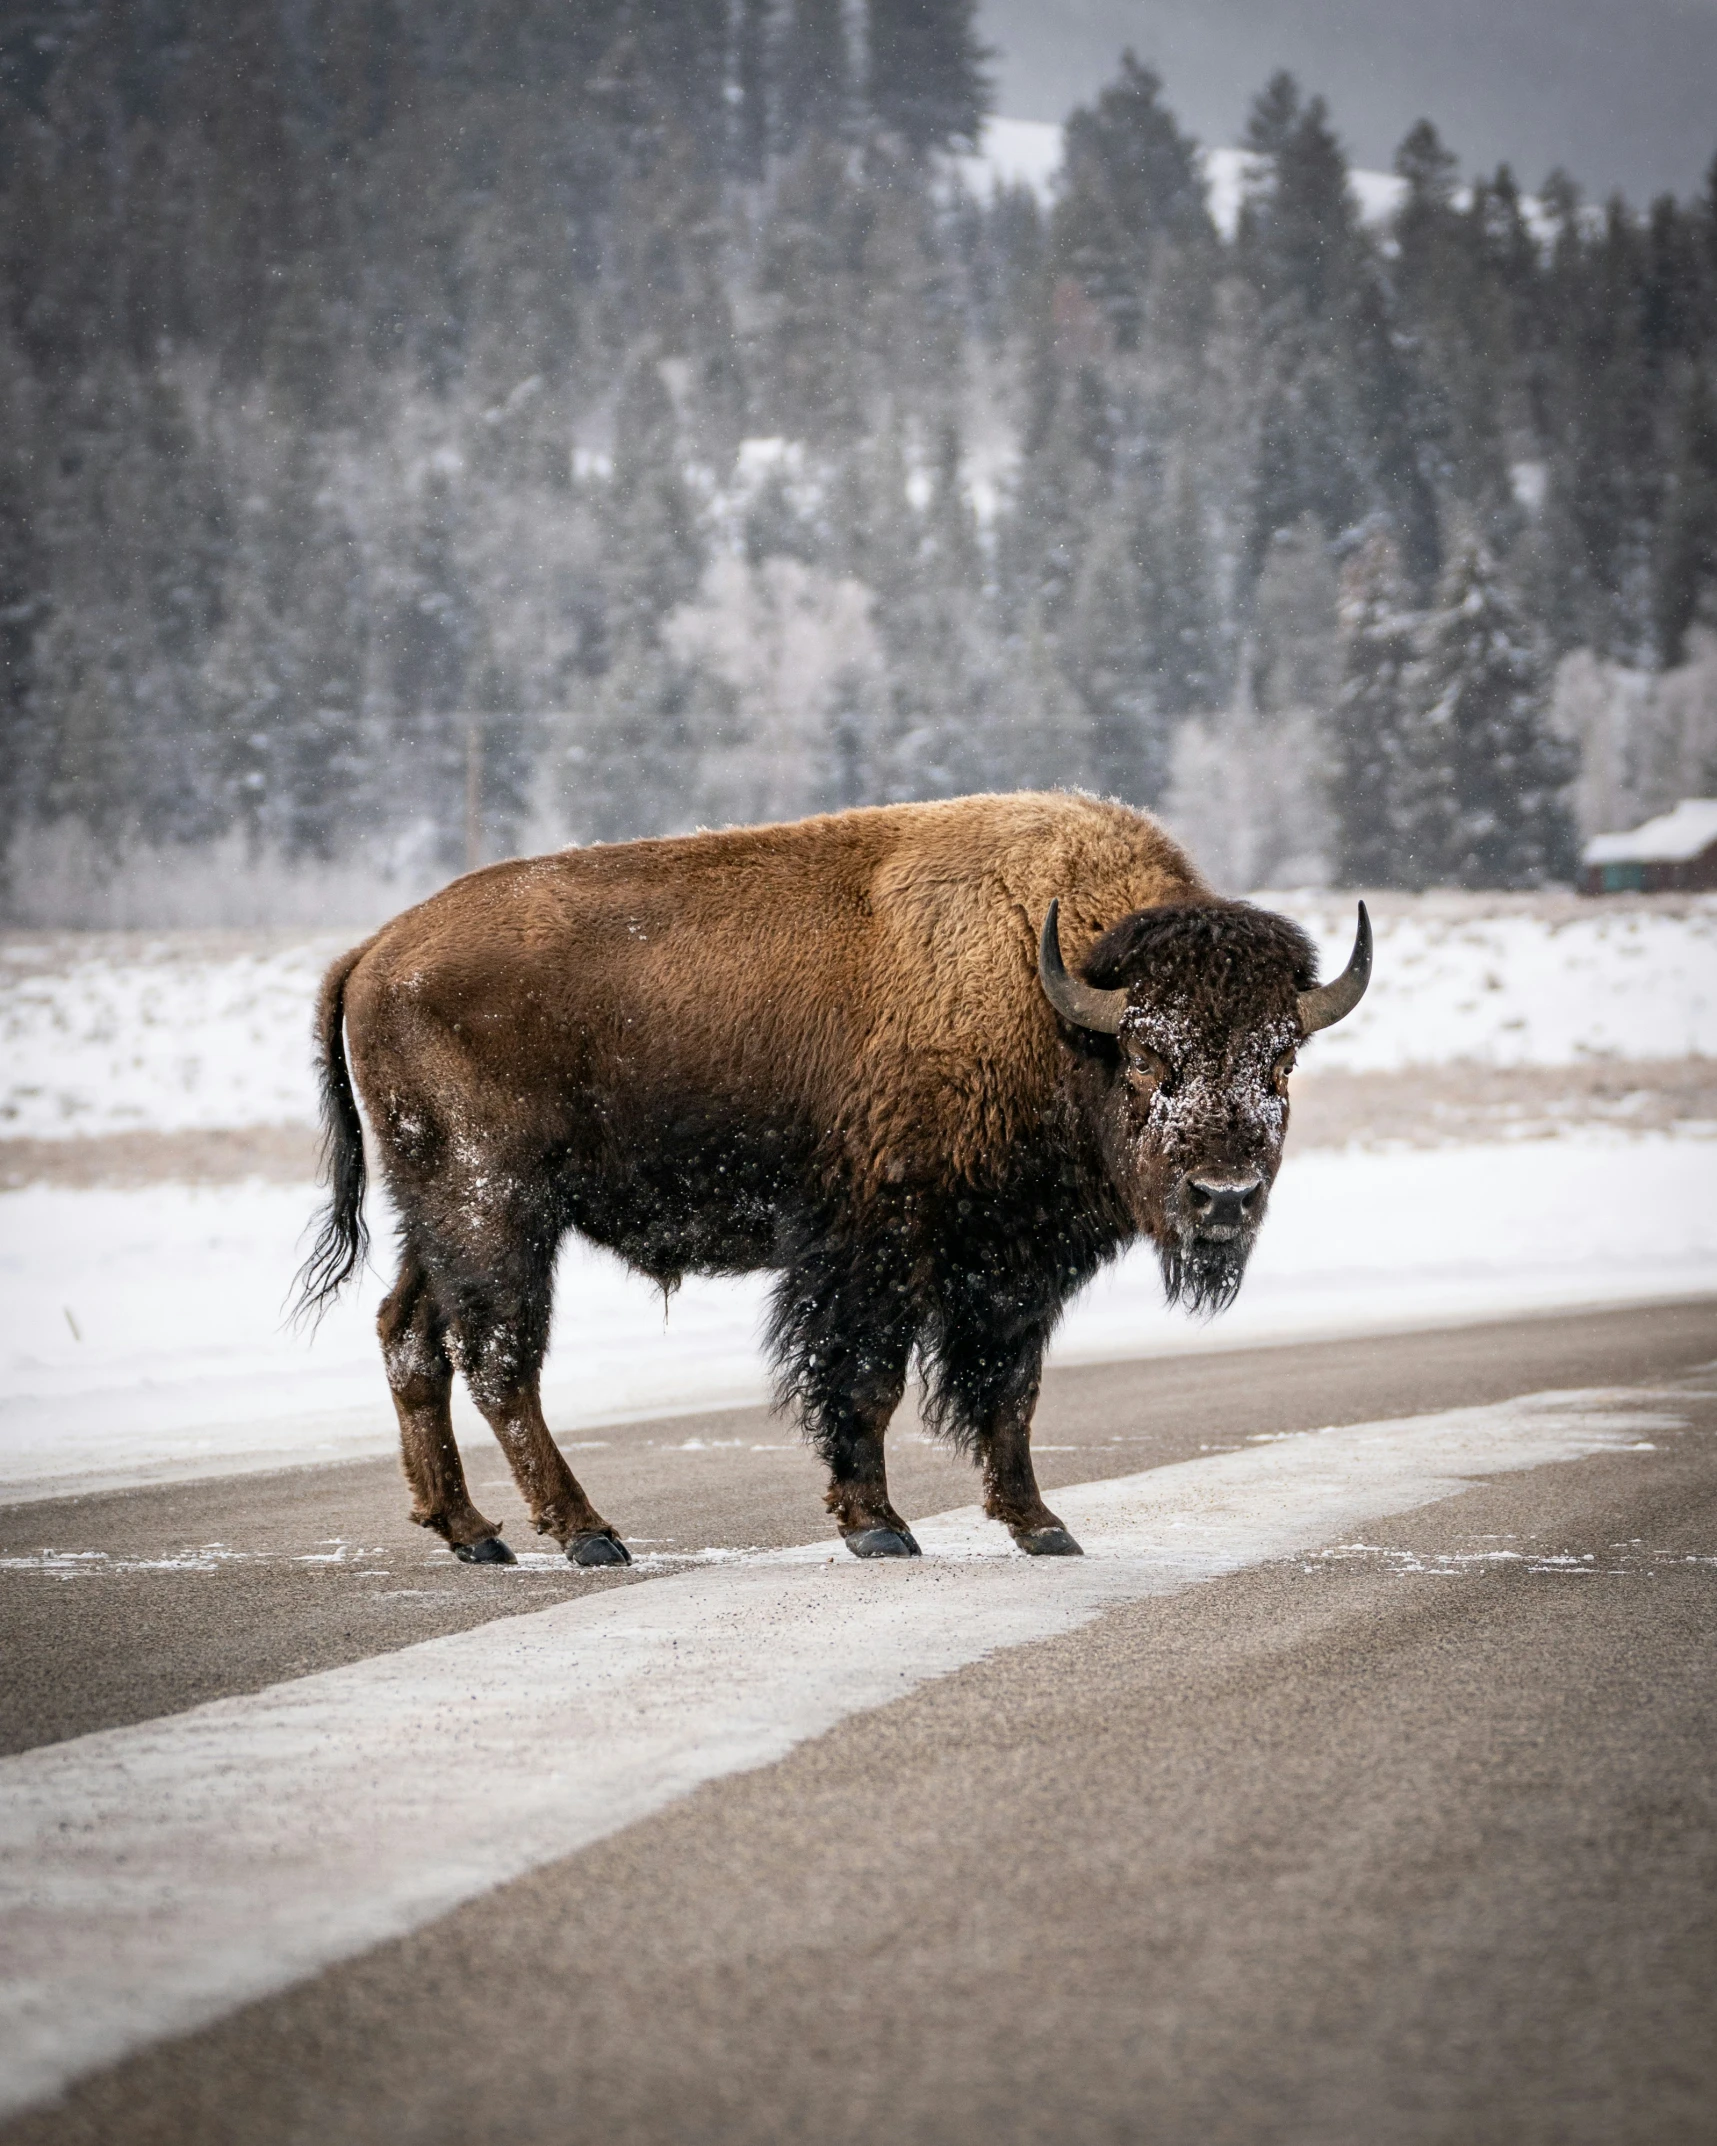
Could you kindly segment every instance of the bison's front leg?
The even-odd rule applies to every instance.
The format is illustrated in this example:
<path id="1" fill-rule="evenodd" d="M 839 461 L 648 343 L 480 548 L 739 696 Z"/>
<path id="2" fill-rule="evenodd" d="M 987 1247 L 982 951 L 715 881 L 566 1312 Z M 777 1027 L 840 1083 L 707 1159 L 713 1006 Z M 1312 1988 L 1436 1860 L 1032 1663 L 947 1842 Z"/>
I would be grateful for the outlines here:
<path id="1" fill-rule="evenodd" d="M 983 1475 L 985 1511 L 1006 1526 L 1018 1546 L 1030 1555 L 1081 1555 L 1080 1545 L 1042 1499 L 1035 1477 L 1030 1445 L 1031 1411 L 1006 1408 L 997 1413 L 976 1440 Z"/>
<path id="2" fill-rule="evenodd" d="M 861 1558 L 919 1556 L 919 1544 L 889 1498 L 884 1450 L 885 1431 L 902 1396 L 911 1341 L 903 1291 L 895 1290 L 887 1262 L 862 1259 L 853 1270 L 836 1275 L 789 1271 L 777 1290 L 772 1335 L 783 1401 L 796 1405 L 807 1436 L 827 1463 L 830 1479 L 825 1501 L 849 1550 Z"/>
<path id="3" fill-rule="evenodd" d="M 956 1436 L 975 1450 L 982 1472 L 985 1511 L 1006 1526 L 1017 1545 L 1029 1555 L 1079 1555 L 1080 1545 L 1040 1497 L 1031 1452 L 1031 1425 L 1040 1387 L 1045 1335 L 1041 1332 L 998 1336 L 977 1319 L 955 1318 L 937 1336 L 932 1365 L 934 1413 Z"/>

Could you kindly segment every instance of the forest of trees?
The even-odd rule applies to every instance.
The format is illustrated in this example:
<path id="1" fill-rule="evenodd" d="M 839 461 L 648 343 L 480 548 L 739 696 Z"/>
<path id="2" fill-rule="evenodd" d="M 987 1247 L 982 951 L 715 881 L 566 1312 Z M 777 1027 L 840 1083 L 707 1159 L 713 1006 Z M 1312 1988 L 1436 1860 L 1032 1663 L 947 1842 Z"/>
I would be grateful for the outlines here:
<path id="1" fill-rule="evenodd" d="M 1332 116 L 1285 74 L 1257 94 L 1238 226 L 1213 222 L 1201 161 L 1152 70 L 1129 54 L 1092 105 L 1071 115 L 1055 199 L 970 183 L 989 89 L 966 0 L 25 0 L 0 29 L 0 829 L 14 914 L 44 832 L 77 830 L 91 871 L 222 841 L 280 859 L 364 858 L 413 887 L 463 864 L 477 823 L 486 853 L 981 787 L 1084 783 L 1220 832 L 1244 791 L 1275 831 L 1223 860 L 1237 884 L 1277 869 L 1368 884 L 1531 886 L 1572 872 L 1581 741 L 1554 720 L 1552 680 L 1577 651 L 1594 676 L 1676 674 L 1717 632 L 1717 162 L 1699 198 L 1588 206 L 1569 177 L 1467 176 L 1427 121 L 1399 146 L 1400 204 L 1382 227 L 1361 220 Z M 1717 782 L 1717 711 L 1698 711 L 1668 782 Z"/>

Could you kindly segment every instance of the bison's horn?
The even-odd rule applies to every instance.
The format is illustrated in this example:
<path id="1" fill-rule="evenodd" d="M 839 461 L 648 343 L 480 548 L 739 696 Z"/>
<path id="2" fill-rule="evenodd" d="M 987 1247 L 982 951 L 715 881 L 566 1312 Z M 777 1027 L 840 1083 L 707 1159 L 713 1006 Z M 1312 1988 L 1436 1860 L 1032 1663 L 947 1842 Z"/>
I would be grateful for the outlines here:
<path id="1" fill-rule="evenodd" d="M 1308 1036 L 1339 1021 L 1352 1011 L 1364 994 L 1369 981 L 1372 959 L 1372 933 L 1365 904 L 1360 900 L 1355 944 L 1348 965 L 1341 975 L 1329 983 L 1298 995 L 1298 1010 L 1303 1032 Z"/>
<path id="2" fill-rule="evenodd" d="M 1064 967 L 1059 944 L 1058 923 L 1059 899 L 1052 899 L 1041 932 L 1038 967 L 1041 986 L 1052 1005 L 1072 1024 L 1105 1034 L 1116 1035 L 1127 1003 L 1126 989 L 1099 989 L 1072 977 Z"/>

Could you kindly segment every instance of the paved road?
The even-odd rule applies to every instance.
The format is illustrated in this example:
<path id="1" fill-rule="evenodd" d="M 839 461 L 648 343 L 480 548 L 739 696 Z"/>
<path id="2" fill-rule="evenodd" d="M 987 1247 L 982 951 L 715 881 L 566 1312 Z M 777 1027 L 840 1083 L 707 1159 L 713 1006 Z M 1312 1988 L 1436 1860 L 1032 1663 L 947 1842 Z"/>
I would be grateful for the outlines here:
<path id="1" fill-rule="evenodd" d="M 0 1626 L 8 1639 L 0 1789 L 41 1833 L 0 1832 L 0 1874 L 64 1904 L 65 1947 L 37 1940 L 13 1970 L 111 2015 L 112 2063 L 69 1996 L 62 2097 L 13 2118 L 6 2140 L 545 2140 L 1710 2141 L 1717 2128 L 1717 1303 L 1061 1372 L 1040 1413 L 1041 1474 L 1084 1512 L 1095 1554 L 1079 1568 L 930 1560 L 912 1573 L 767 1558 L 824 1534 L 815 1469 L 767 1417 L 746 1413 L 616 1429 L 574 1463 L 642 1556 L 619 1580 L 529 1558 L 516 1572 L 468 1571 L 407 1525 L 393 1469 L 361 1464 L 0 1510 Z M 245 1800 L 189 1827 L 210 1864 L 250 1825 L 257 1911 L 227 1998 L 195 1992 L 156 2039 L 149 2004 L 174 1975 L 173 1920 L 196 1912 L 197 1870 L 173 1864 L 153 1914 L 160 1961 L 131 1988 L 94 1959 L 176 1798 L 212 1813 L 229 1790 Z M 451 1888 L 435 1913 L 361 1866 L 332 1888 L 345 1805 L 397 1796 L 401 1690 L 481 1664 L 508 1711 L 399 1824 Z M 619 1785 L 582 1831 L 556 1836 L 586 1744 L 538 1734 L 513 1657 L 591 1642 L 656 1649 L 590 1711 Z M 916 1517 L 968 1502 L 970 1474 L 906 1429 L 891 1460 L 898 1503 Z M 658 1721 L 703 1706 L 765 1738 L 673 1777 Z M 270 1873 L 285 1868 L 310 1915 L 302 1974 L 270 1965 Z M 811 1668 L 768 1698 L 795 1722 L 770 1745 L 746 1665 L 787 1660 L 798 1644 Z M 1509 1408 L 1515 1396 L 1601 1388 L 1584 1415 Z M 510 1814 L 484 1842 L 451 1806 L 492 1797 Z M 313 1719 L 308 1755 L 281 1742 L 281 1706 L 303 1702 Z M 757 1587 L 774 1588 L 774 1626 L 733 1623 Z M 87 1829 L 58 1865 L 44 1848 L 56 1824 Z M 373 1879 L 380 1921 L 340 1921 Z M 816 1616 L 833 1604 L 835 1649 L 814 1657 Z M 852 1695 L 831 1690 L 844 1645 L 859 1668 Z M 455 1873 L 481 1847 L 492 1882 Z"/>

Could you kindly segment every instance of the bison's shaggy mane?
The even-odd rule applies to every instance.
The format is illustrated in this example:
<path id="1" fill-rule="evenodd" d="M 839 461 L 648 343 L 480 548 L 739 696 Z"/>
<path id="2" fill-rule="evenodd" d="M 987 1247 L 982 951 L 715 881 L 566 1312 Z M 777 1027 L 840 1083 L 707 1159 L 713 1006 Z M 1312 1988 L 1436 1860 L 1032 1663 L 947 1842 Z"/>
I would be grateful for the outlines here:
<path id="1" fill-rule="evenodd" d="M 1098 938 L 1085 963 L 1086 979 L 1099 988 L 1112 988 L 1148 974 L 1157 990 L 1184 1000 L 1195 1015 L 1206 1006 L 1211 1013 L 1254 975 L 1279 976 L 1285 967 L 1291 969 L 1296 991 L 1311 990 L 1317 983 L 1317 953 L 1307 934 L 1288 918 L 1241 901 L 1208 899 L 1193 903 L 1171 903 L 1140 910 L 1121 919 Z"/>

